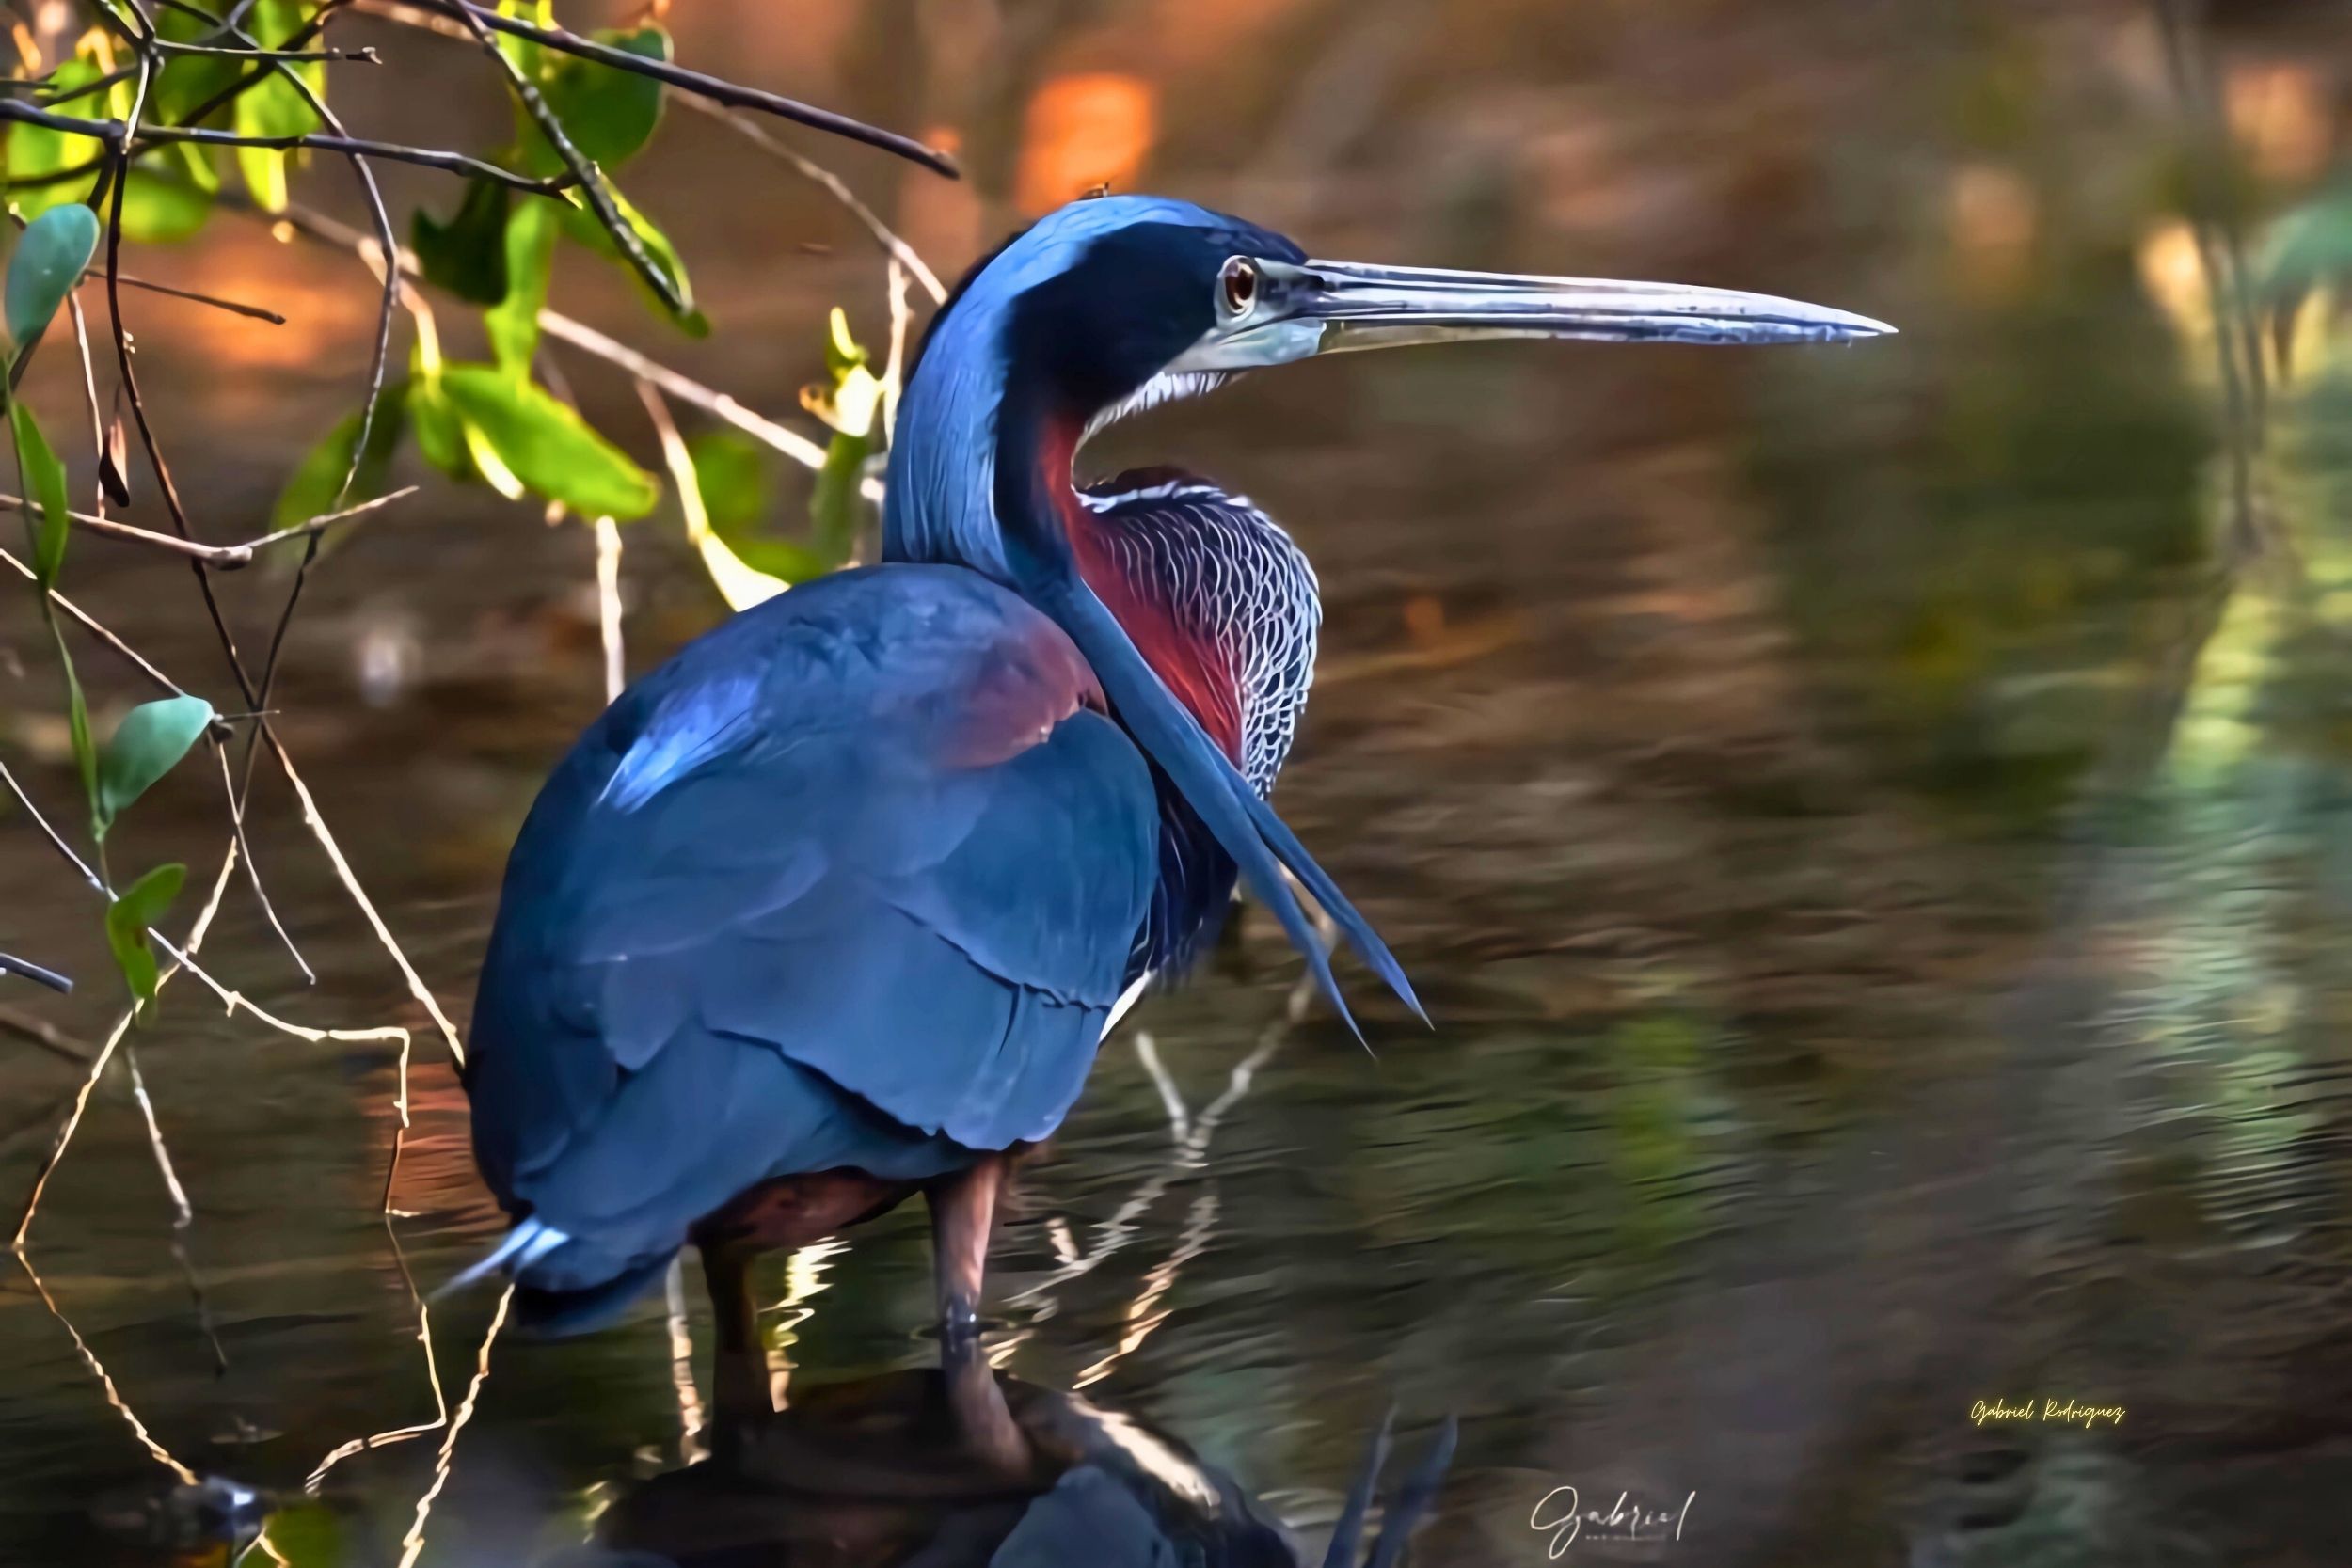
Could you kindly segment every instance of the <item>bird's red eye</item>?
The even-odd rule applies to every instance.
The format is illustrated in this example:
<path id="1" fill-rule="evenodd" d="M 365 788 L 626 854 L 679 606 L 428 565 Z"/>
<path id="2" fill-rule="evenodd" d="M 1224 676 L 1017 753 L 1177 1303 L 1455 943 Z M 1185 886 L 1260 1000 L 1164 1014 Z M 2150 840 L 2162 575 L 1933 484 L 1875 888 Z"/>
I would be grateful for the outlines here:
<path id="1" fill-rule="evenodd" d="M 1220 276 L 1221 303 L 1229 313 L 1239 314 L 1248 309 L 1257 296 L 1259 282 L 1259 270 L 1253 262 L 1245 258 L 1236 257 L 1226 261 Z"/>

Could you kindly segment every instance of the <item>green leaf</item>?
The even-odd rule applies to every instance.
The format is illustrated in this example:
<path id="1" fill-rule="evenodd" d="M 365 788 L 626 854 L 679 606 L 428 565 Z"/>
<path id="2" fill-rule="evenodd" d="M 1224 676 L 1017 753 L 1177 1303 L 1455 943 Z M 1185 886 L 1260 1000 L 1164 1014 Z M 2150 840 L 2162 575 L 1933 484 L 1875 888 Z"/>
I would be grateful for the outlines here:
<path id="1" fill-rule="evenodd" d="M 103 151 L 103 143 L 40 126 L 18 122 L 8 126 L 8 198 L 27 220 L 56 208 L 82 202 L 94 185 L 98 169 L 72 180 L 36 185 L 24 182 L 87 164 Z M 50 77 L 54 86 L 69 92 L 97 80 L 102 73 L 93 62 L 78 58 L 62 62 Z M 54 93 L 44 101 L 67 114 L 90 115 L 97 106 L 88 101 L 63 102 Z"/>
<path id="2" fill-rule="evenodd" d="M 233 128 L 241 135 L 263 136 L 300 135 L 315 131 L 321 123 L 289 76 L 289 71 L 324 98 L 326 80 L 323 62 L 307 62 L 269 71 L 233 102 Z M 274 150 L 242 147 L 235 150 L 241 173 L 255 202 L 265 211 L 279 212 L 287 206 L 289 154 Z M 303 22 L 303 8 L 297 0 L 258 0 L 248 13 L 246 27 L 263 46 L 276 47 L 298 29 Z"/>
<path id="3" fill-rule="evenodd" d="M 466 441 L 464 423 L 443 390 L 439 376 L 419 375 L 410 385 L 406 405 L 410 422 L 417 436 L 419 451 L 432 467 L 453 480 L 467 481 L 479 477 Z"/>
<path id="4" fill-rule="evenodd" d="M 170 244 L 190 238 L 201 230 L 215 204 L 212 191 L 178 174 L 135 168 L 125 189 L 122 218 L 124 238 L 136 244 Z"/>
<path id="5" fill-rule="evenodd" d="M 355 1560 L 346 1550 L 343 1526 L 332 1507 L 297 1496 L 271 1512 L 266 1524 L 267 1544 L 278 1559 L 295 1568 L 338 1568 Z"/>
<path id="6" fill-rule="evenodd" d="M 159 971 L 147 929 L 163 919 L 183 885 L 186 868 L 181 863 L 169 863 L 149 870 L 112 902 L 105 914 L 106 936 L 116 960 L 144 1015 L 156 997 Z"/>
<path id="7" fill-rule="evenodd" d="M 660 119 L 664 89 L 659 81 L 594 61 L 542 51 L 536 61 L 536 85 L 573 144 L 585 158 L 609 169 L 635 155 L 648 143 Z M 667 63 L 673 56 L 670 36 L 657 25 L 629 29 L 598 29 L 592 38 L 643 58 Z M 526 166 L 544 175 L 560 172 L 564 166 L 553 148 L 526 116 L 522 132 Z"/>
<path id="8" fill-rule="evenodd" d="M 97 835 L 102 841 L 119 815 L 181 761 L 215 715 L 212 705 L 200 698 L 183 695 L 138 705 L 125 717 L 99 755 L 94 819 Z"/>
<path id="9" fill-rule="evenodd" d="M 715 531 L 723 532 L 753 527 L 770 515 L 773 502 L 774 483 L 771 450 L 746 435 L 731 428 L 699 432 L 686 442 L 706 513 Z"/>
<path id="10" fill-rule="evenodd" d="M 95 819 L 98 796 L 98 754 L 92 736 L 86 696 L 68 650 L 60 639 L 58 650 L 67 689 L 70 742 L 87 805 Z"/>
<path id="11" fill-rule="evenodd" d="M 20 399 L 10 403 L 9 413 L 18 462 L 31 501 L 38 504 L 40 515 L 37 523 L 28 516 L 37 581 L 45 589 L 56 585 L 68 542 L 70 524 L 65 469 L 45 438 L 29 405 Z"/>
<path id="12" fill-rule="evenodd" d="M 246 68 L 239 60 L 224 55 L 175 54 L 165 56 L 162 70 L 153 77 L 146 119 L 157 123 L 179 125 L 188 123 L 189 112 L 229 87 Z M 154 12 L 155 24 L 162 37 L 176 42 L 198 42 L 217 25 L 166 7 Z M 226 118 L 226 106 L 215 114 Z"/>
<path id="13" fill-rule="evenodd" d="M 346 474 L 352 471 L 352 449 L 358 436 L 362 410 L 356 410 L 342 420 L 304 456 L 278 495 L 271 513 L 271 531 L 292 527 L 337 509 Z M 406 421 L 409 384 L 405 381 L 387 385 L 379 396 L 367 450 L 358 467 L 349 493 L 354 502 L 382 494 L 391 459 Z"/>
<path id="14" fill-rule="evenodd" d="M 535 84 L 543 80 L 545 73 L 544 57 L 548 52 L 534 41 L 502 32 L 495 35 L 499 48 Z M 546 0 L 497 0 L 496 9 L 501 15 L 550 28 L 558 24 L 551 5 Z"/>
<path id="15" fill-rule="evenodd" d="M 628 270 L 631 277 L 648 302 L 693 338 L 707 337 L 711 324 L 694 304 L 694 295 L 681 258 L 666 236 L 615 187 L 612 193 L 618 211 L 647 252 L 656 268 L 667 278 L 686 306 L 684 311 L 673 311 L 643 281 L 592 210 L 569 200 L 562 208 L 563 227 L 570 238 Z"/>
<path id="16" fill-rule="evenodd" d="M 455 215 L 444 225 L 421 208 L 412 216 L 411 243 L 427 280 L 477 306 L 497 306 L 509 293 L 506 235 L 513 193 L 507 187 L 485 181 L 471 181 Z"/>
<path id="17" fill-rule="evenodd" d="M 810 512 L 814 546 L 819 557 L 834 566 L 847 560 L 854 546 L 865 516 L 866 503 L 860 488 L 865 464 L 873 448 L 872 436 L 836 432 L 828 444 L 825 459 L 811 494 Z"/>
<path id="18" fill-rule="evenodd" d="M 4 287 L 6 325 L 10 341 L 17 345 L 11 385 L 51 321 L 89 263 L 101 234 L 97 215 L 85 205 L 55 207 L 32 220 L 19 237 L 8 264 Z"/>
<path id="19" fill-rule="evenodd" d="M 2254 270 L 2266 298 L 2285 292 L 2301 293 L 2314 283 L 2352 273 L 2352 186 L 2337 189 L 2300 205 L 2273 226 L 2265 240 Z"/>
<path id="20" fill-rule="evenodd" d="M 773 515 L 775 488 L 771 451 L 740 432 L 723 429 L 699 433 L 686 442 L 710 531 L 746 567 L 787 583 L 799 583 L 825 574 L 834 565 L 804 544 L 760 531 Z"/>
<path id="21" fill-rule="evenodd" d="M 630 520 L 644 515 L 659 501 L 660 488 L 655 480 L 590 427 L 571 408 L 533 384 L 516 381 L 498 366 L 453 364 L 443 367 L 439 388 L 463 420 L 522 485 L 585 516 Z"/>
<path id="22" fill-rule="evenodd" d="M 551 277 L 558 210 L 546 200 L 535 199 L 516 205 L 508 217 L 503 238 L 504 260 L 507 287 L 504 298 L 485 314 L 485 325 L 496 362 L 517 379 L 527 379 L 539 337 L 538 313 L 545 304 Z"/>

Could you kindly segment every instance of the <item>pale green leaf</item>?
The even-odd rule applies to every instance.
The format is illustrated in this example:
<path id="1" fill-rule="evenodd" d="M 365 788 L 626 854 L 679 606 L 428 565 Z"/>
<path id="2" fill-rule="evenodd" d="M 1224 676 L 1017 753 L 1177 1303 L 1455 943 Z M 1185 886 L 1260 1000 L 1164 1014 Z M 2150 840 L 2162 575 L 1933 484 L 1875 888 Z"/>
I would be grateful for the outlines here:
<path id="1" fill-rule="evenodd" d="M 142 704 L 126 715 L 100 753 L 94 817 L 97 835 L 103 839 L 119 815 L 181 761 L 215 716 L 212 705 L 198 697 L 182 695 Z"/>
<path id="2" fill-rule="evenodd" d="M 97 215 L 85 205 L 53 207 L 33 219 L 19 236 L 8 263 L 4 289 L 6 323 L 9 340 L 18 346 L 10 382 L 19 374 L 48 325 L 82 276 L 95 251 L 101 232 Z"/>
<path id="3" fill-rule="evenodd" d="M 43 589 L 56 585 L 69 538 L 70 524 L 66 471 L 47 441 L 29 405 L 20 399 L 10 402 L 9 414 L 18 462 L 30 501 L 38 505 L 39 518 L 30 520 L 36 579 Z"/>
<path id="4" fill-rule="evenodd" d="M 184 883 L 185 865 L 170 863 L 152 868 L 117 896 L 105 913 L 105 928 L 110 949 L 143 1014 L 152 1005 L 157 992 L 159 970 L 147 930 L 164 918 Z"/>
<path id="5" fill-rule="evenodd" d="M 514 376 L 527 379 L 539 337 L 538 315 L 548 297 L 557 230 L 557 209 L 545 200 L 536 199 L 517 204 L 508 216 L 503 238 L 507 289 L 503 299 L 485 314 L 485 327 L 497 363 Z"/>
<path id="6" fill-rule="evenodd" d="M 628 520 L 644 516 L 658 502 L 658 482 L 583 421 L 577 412 L 537 386 L 516 380 L 497 365 L 445 365 L 439 379 L 441 391 L 470 433 L 479 436 L 508 472 L 536 495 L 561 502 L 581 516 Z"/>

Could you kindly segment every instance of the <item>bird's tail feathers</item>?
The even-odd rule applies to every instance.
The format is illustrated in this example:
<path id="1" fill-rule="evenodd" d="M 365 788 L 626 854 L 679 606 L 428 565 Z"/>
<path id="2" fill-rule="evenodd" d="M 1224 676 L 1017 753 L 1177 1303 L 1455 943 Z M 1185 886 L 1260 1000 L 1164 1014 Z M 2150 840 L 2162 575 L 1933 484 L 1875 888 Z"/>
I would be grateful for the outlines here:
<path id="1" fill-rule="evenodd" d="M 434 1291 L 432 1299 L 438 1300 L 501 1271 L 514 1276 L 571 1239 L 566 1233 L 536 1220 L 526 1220 L 515 1227 L 493 1251 Z"/>

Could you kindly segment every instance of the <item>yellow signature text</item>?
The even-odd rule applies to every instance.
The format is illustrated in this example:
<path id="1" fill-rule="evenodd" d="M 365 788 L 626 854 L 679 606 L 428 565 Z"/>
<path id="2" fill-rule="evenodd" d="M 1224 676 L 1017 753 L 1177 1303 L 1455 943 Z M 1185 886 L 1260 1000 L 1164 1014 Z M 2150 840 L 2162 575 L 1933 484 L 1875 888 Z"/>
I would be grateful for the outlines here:
<path id="1" fill-rule="evenodd" d="M 1974 1401 L 1968 1414 L 1973 1425 L 1980 1427 L 1989 1423 L 2010 1422 L 2079 1425 L 2092 1431 L 2103 1422 L 2111 1427 L 2119 1427 L 2126 1413 L 2122 1405 L 2102 1405 L 2071 1399 L 2046 1398 L 2039 1400 L 2029 1398 L 2014 1401 L 2001 1399 Z"/>

